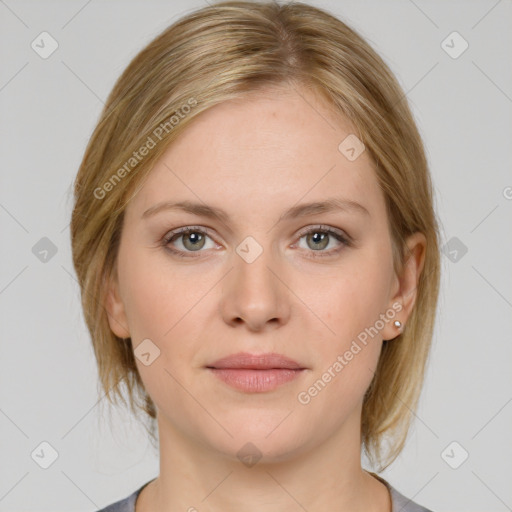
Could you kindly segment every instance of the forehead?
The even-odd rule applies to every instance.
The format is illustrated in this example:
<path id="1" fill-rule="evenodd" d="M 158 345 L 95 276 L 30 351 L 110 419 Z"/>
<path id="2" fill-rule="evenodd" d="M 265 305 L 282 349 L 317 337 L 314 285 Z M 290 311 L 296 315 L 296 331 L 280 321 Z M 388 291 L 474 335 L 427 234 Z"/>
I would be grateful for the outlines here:
<path id="1" fill-rule="evenodd" d="M 349 136 L 354 138 L 354 128 L 348 120 L 337 114 L 315 94 L 310 91 L 291 89 L 265 90 L 250 93 L 242 98 L 224 102 L 198 115 L 171 145 L 155 164 L 143 186 L 135 198 L 133 208 L 140 212 L 157 202 L 170 199 L 203 201 L 227 209 L 231 203 L 238 212 L 283 207 L 301 201 L 314 201 L 337 195 L 366 204 L 367 210 L 384 208 L 382 193 L 376 179 L 373 163 L 366 150 L 352 162 L 347 157 L 342 143 Z"/>

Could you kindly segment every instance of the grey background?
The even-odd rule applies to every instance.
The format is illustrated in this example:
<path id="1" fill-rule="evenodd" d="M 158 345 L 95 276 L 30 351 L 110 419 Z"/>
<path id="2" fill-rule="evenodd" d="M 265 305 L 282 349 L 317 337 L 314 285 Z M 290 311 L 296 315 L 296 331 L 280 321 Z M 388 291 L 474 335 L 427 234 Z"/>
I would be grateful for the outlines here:
<path id="1" fill-rule="evenodd" d="M 120 73 L 137 52 L 170 23 L 205 2 L 135 1 L 109 2 L 97 0 L 48 2 L 0 0 L 0 120 L 1 168 L 0 211 L 2 246 L 0 269 L 1 344 L 0 377 L 0 511 L 91 511 L 124 497 L 158 474 L 158 460 L 139 425 L 121 410 L 113 419 L 113 432 L 103 419 L 95 363 L 80 307 L 79 290 L 72 268 L 68 225 L 72 206 L 71 185 L 104 100 Z M 508 1 L 375 1 L 311 1 L 315 5 L 326 8 L 358 30 L 375 47 L 395 73 L 407 94 L 425 142 L 436 190 L 436 207 L 442 222 L 442 237 L 452 254 L 443 255 L 443 280 L 433 350 L 420 405 L 407 446 L 398 460 L 383 474 L 400 492 L 435 511 L 512 511 L 512 371 L 512 275 L 511 268 L 512 180 L 510 147 L 512 140 L 512 2 Z M 40 467 L 30 455 L 45 440 L 58 452 L 58 458 L 47 470 Z M 48 31 L 60 47 L 44 60 L 30 46 L 42 31 Z M 455 30 L 469 43 L 469 48 L 455 60 L 440 45 Z M 57 252 L 45 262 L 34 255 L 43 236 L 52 241 Z M 464 448 L 470 457 L 455 470 L 446 463 L 459 461 Z M 445 448 L 454 441 L 460 444 L 446 455 Z"/>

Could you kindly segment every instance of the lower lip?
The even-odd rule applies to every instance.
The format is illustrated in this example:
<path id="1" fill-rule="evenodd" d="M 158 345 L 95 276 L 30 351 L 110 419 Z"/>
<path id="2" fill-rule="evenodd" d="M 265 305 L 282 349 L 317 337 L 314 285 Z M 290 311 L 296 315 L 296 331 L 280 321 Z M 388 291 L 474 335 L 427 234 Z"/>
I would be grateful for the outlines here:
<path id="1" fill-rule="evenodd" d="M 290 369 L 276 369 L 262 370 L 240 369 L 222 369 L 210 368 L 209 370 L 217 377 L 230 386 L 241 391 L 254 393 L 261 392 L 271 391 L 284 384 L 292 381 L 298 377 L 304 371 L 301 369 L 296 370 Z"/>

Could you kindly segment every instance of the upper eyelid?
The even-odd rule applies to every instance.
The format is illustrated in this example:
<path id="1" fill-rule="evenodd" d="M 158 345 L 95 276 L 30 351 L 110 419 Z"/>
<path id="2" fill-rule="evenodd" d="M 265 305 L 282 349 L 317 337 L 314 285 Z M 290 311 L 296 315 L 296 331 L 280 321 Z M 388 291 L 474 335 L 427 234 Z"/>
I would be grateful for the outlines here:
<path id="1" fill-rule="evenodd" d="M 349 235 L 345 231 L 341 229 L 336 227 L 323 224 L 319 224 L 315 225 L 311 225 L 301 229 L 297 234 L 298 236 L 302 236 L 307 233 L 313 230 L 324 231 L 328 231 L 333 232 L 349 239 Z"/>

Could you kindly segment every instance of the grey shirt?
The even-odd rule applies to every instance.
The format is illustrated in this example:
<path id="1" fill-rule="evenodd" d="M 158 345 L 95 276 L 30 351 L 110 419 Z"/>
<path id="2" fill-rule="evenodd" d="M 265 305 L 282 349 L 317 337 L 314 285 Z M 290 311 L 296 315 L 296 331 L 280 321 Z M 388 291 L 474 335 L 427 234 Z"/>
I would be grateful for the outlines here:
<path id="1" fill-rule="evenodd" d="M 401 494 L 384 479 L 374 473 L 370 473 L 382 482 L 390 491 L 392 502 L 392 512 L 432 512 L 432 511 L 412 501 Z M 127 497 L 108 506 L 98 511 L 99 512 L 135 512 L 135 502 L 139 494 L 145 486 L 149 484 L 152 480 L 146 483 Z"/>

